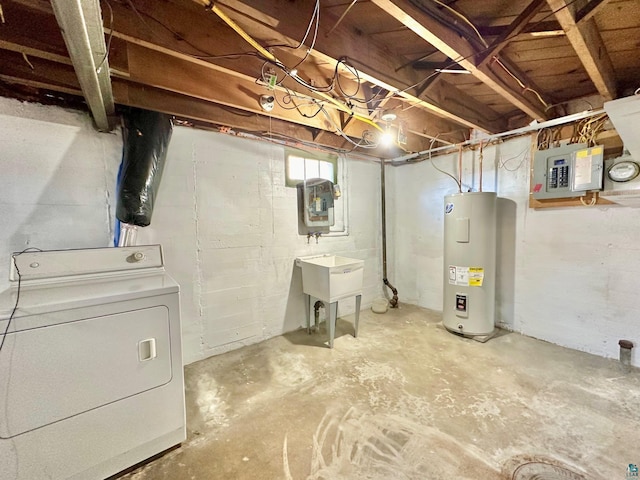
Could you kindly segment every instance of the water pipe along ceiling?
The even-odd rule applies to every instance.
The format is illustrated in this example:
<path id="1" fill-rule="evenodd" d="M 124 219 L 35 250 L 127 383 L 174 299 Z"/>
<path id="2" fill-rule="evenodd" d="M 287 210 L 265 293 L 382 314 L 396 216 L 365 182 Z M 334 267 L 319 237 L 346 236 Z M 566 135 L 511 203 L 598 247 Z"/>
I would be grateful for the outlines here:
<path id="1" fill-rule="evenodd" d="M 76 3 L 59 0 L 5 0 L 0 5 L 0 95 L 90 109 L 100 129 L 113 127 L 97 120 L 111 113 L 110 99 L 117 107 L 133 106 L 174 114 L 180 122 L 232 133 L 249 133 L 389 158 L 468 140 L 473 130 L 497 133 L 600 106 L 605 101 L 632 94 L 640 85 L 640 0 L 349 0 L 223 0 L 93 0 L 93 8 L 74 14 L 56 12 L 58 6 Z M 389 148 L 377 145 L 383 132 L 390 132 L 396 143 Z M 87 42 L 69 27 L 86 24 Z"/>

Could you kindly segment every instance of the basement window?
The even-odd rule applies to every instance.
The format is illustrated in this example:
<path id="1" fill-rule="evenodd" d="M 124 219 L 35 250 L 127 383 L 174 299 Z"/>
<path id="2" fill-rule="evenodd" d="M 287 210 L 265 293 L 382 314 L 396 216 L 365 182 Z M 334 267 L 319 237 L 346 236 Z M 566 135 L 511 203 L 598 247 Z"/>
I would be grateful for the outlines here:
<path id="1" fill-rule="evenodd" d="M 299 150 L 287 149 L 286 154 L 286 186 L 294 187 L 299 183 L 306 179 L 317 178 L 321 178 L 329 180 L 335 184 L 338 183 L 338 160 L 335 155 L 311 154 Z"/>

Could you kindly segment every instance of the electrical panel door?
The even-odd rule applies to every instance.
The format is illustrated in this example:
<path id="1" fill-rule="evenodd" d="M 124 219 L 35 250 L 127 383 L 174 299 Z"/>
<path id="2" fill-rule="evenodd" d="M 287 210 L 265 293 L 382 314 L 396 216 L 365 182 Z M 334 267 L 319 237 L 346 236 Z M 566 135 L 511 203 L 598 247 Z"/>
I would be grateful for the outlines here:
<path id="1" fill-rule="evenodd" d="M 588 190 L 602 190 L 603 174 L 603 146 L 597 146 L 589 148 L 586 144 L 569 144 L 563 146 L 537 151 L 534 158 L 532 194 L 535 199 L 551 199 L 584 196 Z"/>

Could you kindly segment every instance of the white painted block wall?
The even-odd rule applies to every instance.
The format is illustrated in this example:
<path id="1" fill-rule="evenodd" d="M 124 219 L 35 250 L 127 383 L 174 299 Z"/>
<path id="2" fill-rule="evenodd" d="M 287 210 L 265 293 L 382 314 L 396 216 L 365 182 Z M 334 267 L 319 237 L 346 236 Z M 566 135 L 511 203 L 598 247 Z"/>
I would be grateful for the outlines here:
<path id="1" fill-rule="evenodd" d="M 365 259 L 364 309 L 381 294 L 379 165 L 356 160 L 348 162 L 350 217 L 350 236 L 322 239 L 317 246 L 296 234 L 295 191 L 284 187 L 282 147 L 184 128 L 175 129 L 152 226 L 140 233 L 141 240 L 163 243 L 169 272 L 181 283 L 185 352 L 187 362 L 297 328 L 303 321 L 300 272 L 292 266 L 295 256 L 331 252 Z M 640 227 L 637 210 L 621 207 L 548 209 L 537 211 L 527 208 L 529 181 L 529 138 L 521 138 L 485 151 L 484 173 L 485 189 L 497 188 L 501 200 L 497 318 L 499 325 L 548 341 L 608 357 L 618 357 L 618 338 L 640 343 L 640 302 L 635 280 L 640 267 Z M 0 290 L 7 287 L 9 253 L 31 247 L 50 249 L 110 246 L 112 241 L 115 177 L 121 155 L 121 134 L 96 133 L 87 114 L 0 98 L 0 217 L 3 223 L 0 238 Z M 442 247 L 443 195 L 456 190 L 454 182 L 427 163 L 387 168 L 389 255 L 389 279 L 400 291 L 400 300 L 438 310 L 442 308 Z M 479 163 L 466 153 L 464 180 L 477 188 Z M 456 156 L 435 159 L 440 167 L 455 173 Z M 353 312 L 353 302 L 343 302 L 341 314 Z M 634 348 L 633 364 L 640 366 L 640 357 Z"/>
<path id="2" fill-rule="evenodd" d="M 182 286 L 183 341 L 186 361 L 190 362 L 300 328 L 305 321 L 300 269 L 294 266 L 295 257 L 315 254 L 332 253 L 365 260 L 362 308 L 366 308 L 382 293 L 380 217 L 380 170 L 379 163 L 350 159 L 345 162 L 348 180 L 343 192 L 349 203 L 349 236 L 321 237 L 318 244 L 297 234 L 297 205 L 296 188 L 285 187 L 284 166 L 284 148 L 278 145 L 176 126 L 173 133 L 162 182 L 151 225 L 138 234 L 140 243 L 161 243 L 164 248 L 168 271 Z M 353 313 L 356 303 L 351 299 L 339 303 L 339 316 Z"/>
<path id="3" fill-rule="evenodd" d="M 60 108 L 20 102 L 0 97 L 0 220 L 2 224 L 0 231 L 0 291 L 7 288 L 10 254 L 31 247 L 51 249 L 104 247 L 111 244 L 113 232 L 115 177 L 121 159 L 122 143 L 120 132 L 108 134 L 96 132 L 88 115 Z"/>
<path id="4" fill-rule="evenodd" d="M 281 146 L 176 126 L 173 134 L 151 226 L 139 230 L 138 243 L 162 243 L 168 271 L 181 285 L 184 353 L 186 363 L 299 328 L 305 321 L 300 270 L 293 267 L 296 256 L 333 253 L 366 260 L 362 309 L 382 294 L 379 163 L 348 159 L 346 163 L 348 183 L 342 187 L 349 204 L 349 236 L 324 237 L 316 244 L 297 234 L 297 190 L 284 186 L 284 150 Z M 7 288 L 10 253 L 30 247 L 45 249 L 87 248 L 112 246 L 116 176 L 122 153 L 121 133 L 106 134 L 95 131 L 88 115 L 58 108 L 0 98 L 0 166 L 0 217 L 4 225 L 0 232 L 0 290 Z M 346 300 L 339 303 L 339 316 L 354 312 L 355 300 Z"/>
<path id="5" fill-rule="evenodd" d="M 640 226 L 638 210 L 625 207 L 576 207 L 533 210 L 528 207 L 531 138 L 523 137 L 484 150 L 484 191 L 497 191 L 499 198 L 498 266 L 496 323 L 506 328 L 561 345 L 607 357 L 618 358 L 618 339 L 628 339 L 640 348 L 640 297 L 635 280 L 640 269 Z M 394 236 L 390 258 L 390 280 L 400 289 L 400 300 L 436 310 L 442 310 L 444 195 L 458 191 L 454 181 L 434 169 L 428 160 L 420 163 L 386 168 L 393 199 L 388 211 Z M 479 188 L 478 152 L 466 152 L 463 158 L 463 182 L 467 187 Z M 457 154 L 434 159 L 438 167 L 457 175 Z M 632 362 L 640 367 L 640 355 L 635 347 Z"/>

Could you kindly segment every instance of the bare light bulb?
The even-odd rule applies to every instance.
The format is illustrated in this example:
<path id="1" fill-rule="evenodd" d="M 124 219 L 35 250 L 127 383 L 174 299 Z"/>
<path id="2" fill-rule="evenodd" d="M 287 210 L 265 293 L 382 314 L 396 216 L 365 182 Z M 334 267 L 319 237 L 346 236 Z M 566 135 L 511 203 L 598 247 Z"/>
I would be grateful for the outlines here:
<path id="1" fill-rule="evenodd" d="M 393 136 L 391 132 L 389 131 L 385 131 L 385 132 L 381 134 L 380 139 L 379 141 L 382 146 L 389 146 L 393 144 Z"/>

